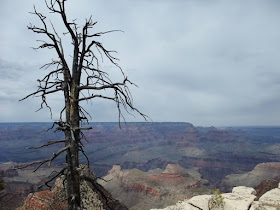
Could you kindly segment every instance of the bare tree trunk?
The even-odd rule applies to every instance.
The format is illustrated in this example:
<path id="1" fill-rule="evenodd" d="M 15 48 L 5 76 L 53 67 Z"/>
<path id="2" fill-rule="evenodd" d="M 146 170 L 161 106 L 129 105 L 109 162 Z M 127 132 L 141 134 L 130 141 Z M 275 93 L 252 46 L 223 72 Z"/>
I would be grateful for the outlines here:
<path id="1" fill-rule="evenodd" d="M 80 194 L 80 179 L 78 169 L 79 165 L 78 152 L 79 146 L 78 148 L 78 144 L 75 139 L 74 141 L 72 138 L 73 136 L 73 132 L 67 132 L 69 131 L 65 132 L 65 137 L 68 139 L 70 136 L 70 140 L 69 142 L 70 148 L 67 152 L 66 159 L 67 166 L 68 168 L 66 176 L 67 184 L 67 188 L 66 186 L 67 191 L 68 207 L 69 210 L 78 209 L 80 208 L 80 199 L 81 201 Z M 77 138 L 77 137 L 78 136 L 74 137 Z"/>
<path id="2" fill-rule="evenodd" d="M 76 48 L 75 47 L 74 54 L 72 74 L 76 77 L 72 77 L 71 89 L 70 94 L 70 118 L 68 124 L 70 125 L 69 129 L 70 129 L 70 139 L 69 143 L 71 148 L 68 150 L 66 163 L 67 163 L 69 168 L 67 175 L 67 185 L 68 206 L 68 210 L 76 209 L 80 209 L 81 205 L 80 185 L 79 164 L 79 153 L 80 131 L 80 124 L 79 107 L 78 100 L 79 96 L 79 92 L 77 88 L 80 82 L 77 78 L 77 64 L 78 56 L 76 52 Z M 67 138 L 69 134 L 67 132 Z"/>
<path id="3" fill-rule="evenodd" d="M 78 156 L 78 147 L 76 147 L 73 141 L 69 143 L 70 147 L 71 148 L 67 151 L 66 160 L 67 166 L 68 168 L 66 176 L 67 184 L 67 188 L 66 186 L 67 192 L 68 208 L 69 210 L 78 209 L 80 208 L 80 180 L 78 170 L 77 170 L 79 165 Z M 65 134 L 66 138 L 69 138 L 66 136 L 70 135 L 66 131 Z"/>
<path id="4" fill-rule="evenodd" d="M 60 120 L 55 122 L 52 127 L 57 124 L 56 131 L 63 131 L 66 139 L 60 140 L 52 140 L 43 145 L 29 148 L 36 149 L 58 143 L 65 142 L 65 147 L 56 152 L 48 159 L 29 164 L 38 164 L 36 170 L 45 163 L 50 163 L 60 155 L 66 152 L 66 166 L 54 177 L 50 180 L 46 182 L 46 185 L 55 178 L 63 174 L 66 175 L 67 186 L 66 186 L 68 205 L 68 210 L 74 210 L 81 209 L 80 181 L 79 166 L 79 151 L 81 151 L 85 156 L 88 159 L 83 149 L 81 138 L 86 136 L 80 131 L 91 129 L 91 127 L 83 127 L 79 124 L 83 121 L 88 122 L 90 115 L 82 106 L 79 102 L 99 98 L 115 102 L 119 115 L 119 121 L 124 117 L 122 114 L 122 108 L 129 113 L 136 110 L 145 120 L 147 116 L 134 107 L 131 94 L 127 85 L 135 85 L 125 75 L 121 68 L 115 61 L 119 60 L 112 55 L 116 51 L 107 50 L 96 38 L 108 33 L 115 32 L 116 30 L 94 33 L 90 32 L 97 22 L 93 22 L 91 17 L 87 19 L 81 30 L 76 23 L 74 19 L 71 23 L 67 19 L 65 8 L 65 4 L 66 0 L 46 0 L 45 3 L 50 12 L 60 15 L 67 31 L 63 35 L 70 35 L 74 47 L 72 68 L 70 68 L 64 55 L 62 40 L 60 36 L 55 29 L 54 25 L 50 22 L 51 31 L 44 15 L 38 12 L 34 5 L 34 10 L 33 14 L 37 16 L 41 22 L 42 27 L 38 27 L 34 25 L 30 24 L 29 29 L 36 33 L 46 36 L 49 41 L 38 40 L 43 43 L 38 47 L 33 49 L 54 49 L 58 56 L 58 60 L 53 60 L 41 67 L 46 69 L 55 67 L 39 81 L 38 90 L 28 95 L 21 100 L 34 96 L 40 96 L 42 100 L 40 111 L 45 105 L 52 112 L 51 108 L 47 102 L 47 96 L 59 92 L 64 92 L 65 107 L 60 111 Z M 118 68 L 123 76 L 123 81 L 119 82 L 114 82 L 109 78 L 109 74 L 99 68 L 99 58 L 103 61 L 103 57 L 107 59 Z M 84 79 L 80 79 L 82 74 L 86 76 Z M 63 113 L 65 113 L 65 121 L 63 118 Z"/>

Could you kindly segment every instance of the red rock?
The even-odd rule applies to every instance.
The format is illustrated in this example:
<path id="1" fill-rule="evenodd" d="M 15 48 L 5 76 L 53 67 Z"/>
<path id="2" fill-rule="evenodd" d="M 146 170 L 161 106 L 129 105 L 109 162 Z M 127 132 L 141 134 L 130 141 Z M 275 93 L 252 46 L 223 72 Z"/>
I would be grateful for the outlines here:
<path id="1" fill-rule="evenodd" d="M 179 174 L 171 173 L 162 173 L 160 174 L 152 175 L 147 177 L 146 179 L 150 181 L 153 181 L 158 183 L 173 184 L 180 184 L 180 183 L 182 184 L 186 179 L 186 178 Z"/>
<path id="2" fill-rule="evenodd" d="M 165 169 L 163 173 L 171 173 L 176 174 L 174 173 L 178 174 L 182 174 L 186 175 L 187 174 L 186 169 L 182 168 L 180 165 L 176 164 L 168 164 Z"/>
<path id="3" fill-rule="evenodd" d="M 160 197 L 160 192 L 152 187 L 142 183 L 134 183 L 126 188 L 129 189 L 127 190 L 134 191 L 140 193 L 144 193 L 146 195 L 151 195 L 156 197 Z"/>
<path id="4" fill-rule="evenodd" d="M 256 188 L 256 193 L 257 191 L 256 197 L 257 195 L 257 200 L 264 194 L 269 191 L 275 188 L 277 188 L 280 180 L 280 177 L 273 179 L 267 179 L 262 181 Z"/>
<path id="5" fill-rule="evenodd" d="M 269 171 L 271 170 L 276 171 L 280 171 L 280 163 L 278 162 L 273 162 L 269 163 L 264 163 L 258 164 L 255 168 L 255 169 L 260 170 Z"/>
<path id="6" fill-rule="evenodd" d="M 26 200 L 22 209 L 27 210 L 39 209 L 44 210 L 53 210 L 57 209 L 58 210 L 62 210 L 67 209 L 67 203 L 65 202 L 60 201 L 56 200 L 56 195 L 52 191 L 46 190 L 48 191 L 43 191 L 29 194 Z"/>

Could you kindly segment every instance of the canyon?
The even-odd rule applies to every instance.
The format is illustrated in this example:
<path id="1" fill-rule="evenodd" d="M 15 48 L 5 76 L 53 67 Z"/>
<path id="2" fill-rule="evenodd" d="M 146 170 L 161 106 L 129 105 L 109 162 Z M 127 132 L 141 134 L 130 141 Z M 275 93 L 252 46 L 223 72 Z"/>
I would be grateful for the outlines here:
<path id="1" fill-rule="evenodd" d="M 109 182 L 100 181 L 106 190 L 131 209 L 139 209 L 160 208 L 175 204 L 179 200 L 187 199 L 196 195 L 209 193 L 213 188 L 219 188 L 224 192 L 230 192 L 234 186 L 243 185 L 246 181 L 252 187 L 256 187 L 265 179 L 278 179 L 280 158 L 279 154 L 280 136 L 280 127 L 196 127 L 189 123 L 131 123 L 121 124 L 121 129 L 118 123 L 90 123 L 93 129 L 84 133 L 88 141 L 83 141 L 91 168 L 97 177 L 101 177 Z M 63 166 L 64 156 L 60 158 L 53 164 L 53 168 L 43 167 L 39 175 L 32 174 L 32 169 L 14 170 L 15 165 L 38 160 L 44 159 L 57 150 L 58 145 L 38 150 L 25 150 L 26 147 L 40 145 L 50 140 L 63 138 L 62 133 L 43 132 L 52 125 L 48 123 L 0 123 L 0 173 L 7 184 L 6 189 L 0 194 L 0 208 L 3 203 L 9 204 L 9 198 L 18 199 L 18 203 L 22 204 L 28 193 L 35 192 L 38 186 L 50 177 L 51 170 L 57 170 Z M 86 159 L 81 153 L 81 162 L 87 163 Z"/>
<path id="2" fill-rule="evenodd" d="M 164 170 L 160 169 L 156 169 L 145 172 L 135 169 L 122 170 L 120 166 L 115 165 L 102 180 L 98 182 L 113 195 L 113 197 L 125 204 L 130 210 L 137 209 L 148 210 L 148 209 L 170 205 L 177 201 L 186 199 L 209 191 L 205 185 L 207 185 L 209 181 L 201 179 L 201 174 L 199 173 L 197 168 L 186 169 L 177 164 L 168 164 Z"/>

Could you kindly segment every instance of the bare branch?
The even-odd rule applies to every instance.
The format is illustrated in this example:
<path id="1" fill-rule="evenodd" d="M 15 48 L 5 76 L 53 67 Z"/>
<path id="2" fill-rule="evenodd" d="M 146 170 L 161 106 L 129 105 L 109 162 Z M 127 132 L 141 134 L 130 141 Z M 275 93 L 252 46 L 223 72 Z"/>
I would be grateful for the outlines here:
<path id="1" fill-rule="evenodd" d="M 49 164 L 50 167 L 51 163 L 51 162 L 61 154 L 71 148 L 69 147 L 71 146 L 67 146 L 63 148 L 56 153 L 53 153 L 53 154 L 52 158 L 48 160 Z"/>
<path id="2" fill-rule="evenodd" d="M 48 146 L 53 144 L 66 142 L 66 140 L 52 140 L 43 145 L 39 146 L 31 147 L 26 148 L 28 149 L 38 149 L 43 147 Z"/>
<path id="3" fill-rule="evenodd" d="M 101 36 L 108 33 L 117 32 L 123 32 L 124 34 L 124 31 L 120 30 L 109 30 L 111 31 L 99 32 L 91 35 L 87 35 L 87 37 L 94 37 Z"/>
<path id="4" fill-rule="evenodd" d="M 93 128 L 91 127 L 78 127 L 73 129 L 74 131 L 79 130 L 89 130 Z"/>
<path id="5" fill-rule="evenodd" d="M 89 100 L 90 99 L 97 98 L 97 97 L 111 100 L 115 101 L 115 98 L 111 97 L 107 97 L 102 95 L 91 95 L 91 96 L 83 98 L 78 99 L 78 101 Z"/>
<path id="6" fill-rule="evenodd" d="M 38 95 L 44 97 L 45 95 L 53 93 L 60 91 L 61 91 L 65 90 L 63 88 L 59 88 L 51 91 L 45 91 L 44 89 L 40 90 L 34 92 L 19 100 L 20 101 L 22 101 L 30 97 L 31 96 L 35 96 L 39 93 L 43 92 L 42 95 Z"/>
<path id="7" fill-rule="evenodd" d="M 57 178 L 58 177 L 64 174 L 64 172 L 67 168 L 68 167 L 64 167 L 63 169 L 58 172 L 56 172 L 57 174 L 47 181 L 42 185 L 41 185 L 37 188 L 38 190 L 42 188 L 43 186 L 47 186 L 50 190 L 51 188 L 52 187 L 48 184 Z"/>
<path id="8" fill-rule="evenodd" d="M 79 146 L 79 152 L 80 150 L 87 160 L 87 164 L 89 168 L 89 166 L 90 162 L 88 157 L 85 152 L 82 146 Z"/>
<path id="9" fill-rule="evenodd" d="M 21 167 L 18 167 L 18 169 L 21 169 L 26 168 L 30 166 L 38 164 L 38 165 L 33 172 L 36 172 L 43 164 L 48 163 L 49 163 L 49 168 L 50 166 L 52 161 L 55 159 L 61 154 L 70 148 L 70 146 L 66 146 L 68 147 L 65 147 L 60 150 L 56 153 L 53 153 L 53 156 L 49 159 L 42 160 L 40 161 L 36 161 Z"/>

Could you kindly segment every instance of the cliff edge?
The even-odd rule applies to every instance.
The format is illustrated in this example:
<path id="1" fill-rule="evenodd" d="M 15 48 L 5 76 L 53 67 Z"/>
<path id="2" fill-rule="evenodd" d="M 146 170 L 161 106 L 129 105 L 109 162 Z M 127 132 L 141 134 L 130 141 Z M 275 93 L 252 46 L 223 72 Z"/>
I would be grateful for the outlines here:
<path id="1" fill-rule="evenodd" d="M 258 201 L 256 201 L 256 191 L 252 188 L 243 186 L 235 187 L 233 188 L 232 193 L 224 193 L 217 196 L 213 195 L 203 195 L 195 196 L 191 199 L 179 202 L 175 205 L 167 207 L 160 210 L 209 210 L 209 206 L 209 205 L 213 205 L 210 209 L 221 210 L 279 210 L 280 208 L 280 182 L 277 188 L 273 189 L 267 192 L 260 197 Z M 155 208 L 150 210 L 156 210 Z"/>

